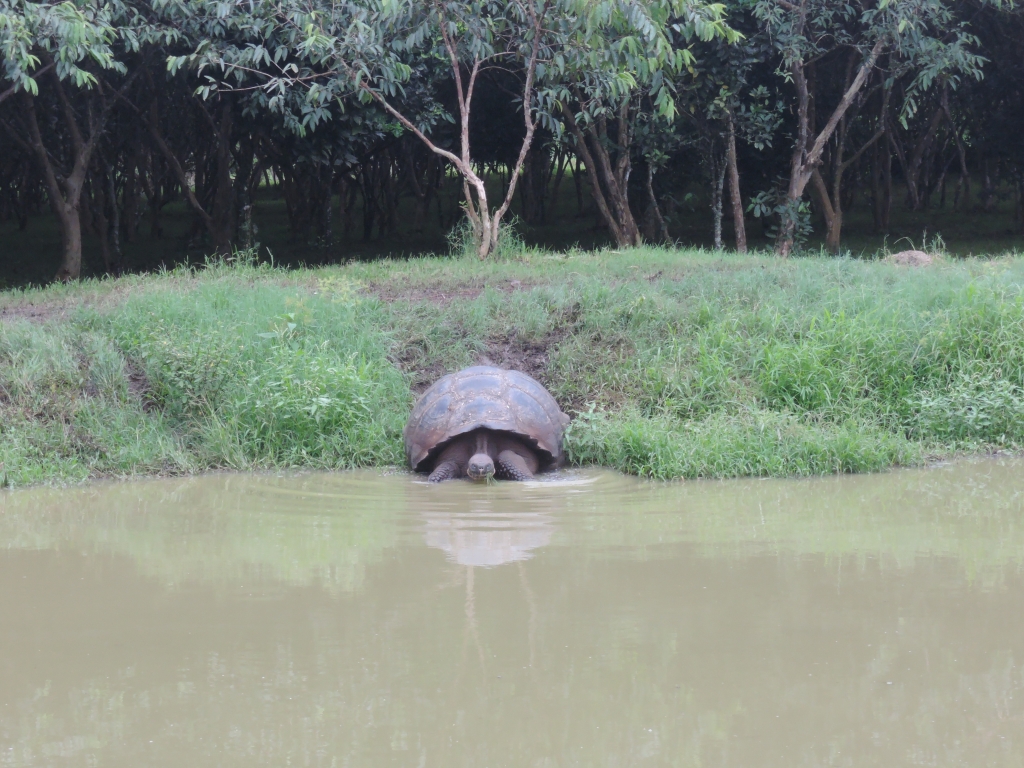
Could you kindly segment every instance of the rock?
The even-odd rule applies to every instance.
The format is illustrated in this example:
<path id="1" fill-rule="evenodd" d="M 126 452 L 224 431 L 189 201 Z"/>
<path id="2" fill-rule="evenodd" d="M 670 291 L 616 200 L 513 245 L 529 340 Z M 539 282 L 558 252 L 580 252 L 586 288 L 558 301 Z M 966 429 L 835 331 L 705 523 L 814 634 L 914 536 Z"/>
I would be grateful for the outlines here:
<path id="1" fill-rule="evenodd" d="M 905 250 L 888 256 L 885 260 L 890 263 L 902 266 L 923 267 L 932 265 L 934 261 L 934 257 L 920 250 Z"/>

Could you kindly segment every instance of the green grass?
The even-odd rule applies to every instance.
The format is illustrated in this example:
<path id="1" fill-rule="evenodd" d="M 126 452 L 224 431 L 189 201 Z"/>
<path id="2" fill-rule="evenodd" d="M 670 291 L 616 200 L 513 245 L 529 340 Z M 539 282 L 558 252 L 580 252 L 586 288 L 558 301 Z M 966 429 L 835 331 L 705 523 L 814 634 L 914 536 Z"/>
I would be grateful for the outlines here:
<path id="1" fill-rule="evenodd" d="M 402 463 L 401 431 L 417 390 L 444 372 L 483 360 L 525 368 L 539 377 L 574 418 L 567 440 L 571 459 L 656 478 L 808 475 L 872 471 L 957 454 L 1019 449 L 1024 443 L 1024 259 L 942 260 L 934 268 L 906 269 L 879 262 L 824 258 L 791 259 L 649 248 L 556 254 L 526 249 L 487 263 L 461 258 L 428 258 L 287 271 L 243 260 L 159 274 L 0 294 L 0 460 L 4 479 L 13 484 L 79 481 L 90 477 L 185 473 L 216 468 L 387 466 Z"/>

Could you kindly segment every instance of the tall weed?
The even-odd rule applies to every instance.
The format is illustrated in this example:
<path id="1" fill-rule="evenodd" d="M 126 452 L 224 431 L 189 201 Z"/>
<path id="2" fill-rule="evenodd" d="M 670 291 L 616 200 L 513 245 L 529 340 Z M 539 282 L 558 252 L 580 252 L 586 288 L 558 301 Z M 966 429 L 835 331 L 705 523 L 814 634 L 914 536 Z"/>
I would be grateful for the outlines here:
<path id="1" fill-rule="evenodd" d="M 372 306 L 355 301 L 317 300 L 294 290 L 266 284 L 244 288 L 227 281 L 201 285 L 188 291 L 131 299 L 112 319 L 115 335 L 127 354 L 139 360 L 151 384 L 154 398 L 187 436 L 194 450 L 211 465 L 340 467 L 397 463 L 401 458 L 400 432 L 409 406 L 409 392 L 403 377 L 386 358 L 387 346 Z"/>

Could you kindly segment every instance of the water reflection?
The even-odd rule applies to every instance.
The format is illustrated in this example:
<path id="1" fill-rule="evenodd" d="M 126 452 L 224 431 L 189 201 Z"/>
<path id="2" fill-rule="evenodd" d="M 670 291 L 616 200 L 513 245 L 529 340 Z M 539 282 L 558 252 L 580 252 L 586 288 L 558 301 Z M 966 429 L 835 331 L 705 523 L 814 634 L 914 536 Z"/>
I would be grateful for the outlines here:
<path id="1" fill-rule="evenodd" d="M 550 519 L 543 516 L 526 513 L 520 517 L 499 519 L 472 514 L 465 516 L 433 516 L 427 519 L 427 528 L 424 538 L 427 545 L 445 551 L 453 562 L 469 566 L 493 566 L 530 559 L 533 549 L 549 544 L 552 530 Z"/>
<path id="2" fill-rule="evenodd" d="M 606 473 L 567 473 L 546 484 L 429 487 L 406 475 L 224 476 L 0 495 L 0 766 L 410 766 L 698 765 L 702 766 L 1021 765 L 1024 752 L 1023 462 L 1001 461 L 876 476 L 792 482 L 650 484 Z"/>
<path id="3" fill-rule="evenodd" d="M 424 540 L 427 545 L 445 551 L 451 561 L 460 565 L 490 567 L 529 559 L 536 548 L 545 546 L 550 543 L 553 530 L 553 518 L 542 513 L 526 511 L 518 512 L 503 512 L 495 510 L 488 503 L 476 503 L 467 512 L 441 511 L 424 513 L 425 527 Z"/>

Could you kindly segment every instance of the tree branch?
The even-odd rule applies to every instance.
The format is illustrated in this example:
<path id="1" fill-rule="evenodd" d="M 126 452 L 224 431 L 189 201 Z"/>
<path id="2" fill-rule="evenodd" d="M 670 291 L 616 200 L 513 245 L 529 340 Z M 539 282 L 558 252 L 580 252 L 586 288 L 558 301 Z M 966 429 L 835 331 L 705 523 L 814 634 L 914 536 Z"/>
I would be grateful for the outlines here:
<path id="1" fill-rule="evenodd" d="M 536 121 L 531 114 L 532 93 L 540 47 L 540 25 L 539 18 L 531 3 L 530 8 L 534 30 L 534 44 L 532 49 L 523 90 L 523 105 L 526 133 L 515 166 L 511 175 L 509 186 L 504 200 L 495 215 L 495 220 L 499 221 L 511 204 L 517 184 L 518 178 L 528 153 L 532 145 L 533 136 L 536 128 Z M 546 0 L 540 18 L 546 13 L 551 0 Z"/>
<path id="2" fill-rule="evenodd" d="M 157 100 L 154 96 L 150 106 L 150 118 L 143 118 L 155 143 L 168 162 L 177 177 L 178 181 L 186 195 L 191 206 L 209 229 L 212 223 L 212 217 L 202 206 L 188 182 L 187 175 L 173 152 L 167 144 L 159 130 L 159 114 Z"/>
<path id="3" fill-rule="evenodd" d="M 811 149 L 805 158 L 803 164 L 805 174 L 809 173 L 808 169 L 814 168 L 819 162 L 826 143 L 832 136 L 840 120 L 853 102 L 882 51 L 885 46 L 885 37 L 878 39 L 859 70 L 853 82 L 846 91 L 840 103 L 833 112 L 825 127 L 818 135 Z"/>
<path id="4" fill-rule="evenodd" d="M 49 196 L 51 197 L 51 204 L 54 210 L 59 210 L 59 206 L 64 202 L 60 184 L 43 142 L 34 105 L 34 99 L 31 95 L 27 95 L 28 106 L 26 110 L 30 141 L 42 169 Z"/>
<path id="5" fill-rule="evenodd" d="M 453 153 L 437 146 L 418 128 L 407 118 L 397 110 L 387 103 L 383 96 L 365 85 L 360 86 L 391 115 L 428 146 L 430 150 L 452 162 L 461 173 L 465 175 L 463 160 Z"/>
<path id="6" fill-rule="evenodd" d="M 65 121 L 71 134 L 73 151 L 75 156 L 75 162 L 85 150 L 85 142 L 82 136 L 72 107 L 64 89 L 59 75 L 54 70 L 53 75 L 54 86 L 64 114 Z M 43 52 L 42 57 L 50 64 L 49 55 Z"/>
<path id="7" fill-rule="evenodd" d="M 18 134 L 14 129 L 7 121 L 0 119 L 0 124 L 8 134 L 11 139 L 24 151 L 30 155 L 34 154 L 34 148 L 18 135 Z"/>
<path id="8" fill-rule="evenodd" d="M 571 109 L 565 105 L 561 105 L 561 112 L 563 117 L 576 141 L 575 151 L 582 160 L 588 170 L 588 175 L 592 190 L 592 196 L 604 221 L 609 228 L 616 242 L 623 242 L 622 231 L 608 207 L 607 201 L 600 188 L 597 166 L 587 145 L 586 141 Z"/>
<path id="9" fill-rule="evenodd" d="M 851 165 L 859 159 L 861 155 L 877 141 L 885 135 L 885 129 L 880 127 L 873 136 L 850 157 L 841 164 L 839 168 L 840 175 Z"/>
<path id="10" fill-rule="evenodd" d="M 18 84 L 14 84 L 4 91 L 0 93 L 0 103 L 3 103 L 8 98 L 17 92 Z M 37 77 L 47 72 L 54 67 L 54 63 L 51 61 L 33 75 Z"/>

